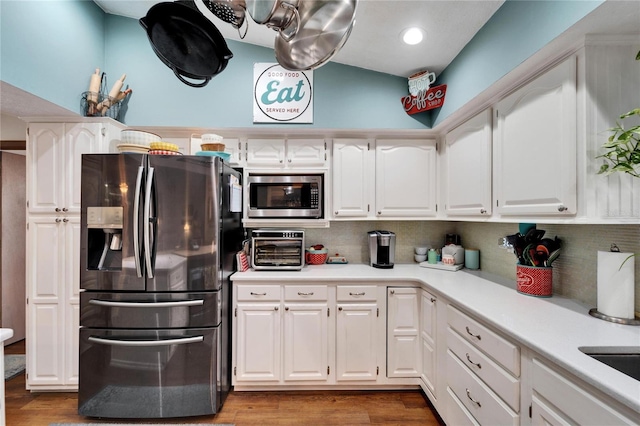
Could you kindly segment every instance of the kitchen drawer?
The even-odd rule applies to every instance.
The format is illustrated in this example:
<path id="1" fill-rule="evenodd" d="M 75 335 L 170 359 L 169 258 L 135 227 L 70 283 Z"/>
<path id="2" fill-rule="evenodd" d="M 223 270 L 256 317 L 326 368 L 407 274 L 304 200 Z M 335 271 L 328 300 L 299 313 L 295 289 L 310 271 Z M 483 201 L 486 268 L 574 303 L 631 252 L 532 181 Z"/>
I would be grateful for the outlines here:
<path id="1" fill-rule="evenodd" d="M 285 301 L 326 301 L 328 298 L 328 286 L 304 285 L 295 285 L 293 286 L 284 286 L 284 297 Z"/>
<path id="2" fill-rule="evenodd" d="M 455 330 L 464 338 L 500 364 L 516 377 L 520 377 L 520 352 L 519 347 L 508 341 L 471 318 L 454 307 L 448 304 L 447 316 L 447 320 L 451 328 Z"/>
<path id="3" fill-rule="evenodd" d="M 532 369 L 533 395 L 535 399 L 547 401 L 568 417 L 567 422 L 573 424 L 616 425 L 637 425 L 639 418 L 631 419 L 618 412 L 584 388 L 550 367 L 540 360 L 534 357 Z"/>
<path id="4" fill-rule="evenodd" d="M 377 301 L 377 286 L 337 286 L 337 301 L 340 302 L 365 302 L 363 301 L 373 302 Z"/>
<path id="5" fill-rule="evenodd" d="M 447 346 L 465 365 L 481 379 L 512 408 L 516 412 L 520 412 L 520 381 L 508 373 L 501 367 L 464 339 L 457 333 L 448 327 L 447 340 Z"/>
<path id="6" fill-rule="evenodd" d="M 511 408 L 474 374 L 449 350 L 447 352 L 447 384 L 466 408 L 481 425 L 519 425 L 520 416 L 511 409 Z"/>
<path id="7" fill-rule="evenodd" d="M 280 301 L 280 285 L 247 285 L 249 286 L 239 285 L 235 287 L 237 294 L 237 301 L 249 301 L 253 302 L 258 301 Z"/>
<path id="8" fill-rule="evenodd" d="M 480 426 L 478 422 L 473 417 L 458 398 L 448 386 L 447 388 L 447 401 L 445 405 L 446 407 L 446 420 L 448 424 L 458 426 Z"/>

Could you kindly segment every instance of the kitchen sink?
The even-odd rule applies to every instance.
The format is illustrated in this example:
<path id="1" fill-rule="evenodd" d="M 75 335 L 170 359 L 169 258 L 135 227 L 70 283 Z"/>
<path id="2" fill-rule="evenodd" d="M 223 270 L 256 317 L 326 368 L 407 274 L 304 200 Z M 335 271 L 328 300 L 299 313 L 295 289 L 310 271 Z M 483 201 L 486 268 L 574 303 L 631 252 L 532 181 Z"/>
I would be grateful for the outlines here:
<path id="1" fill-rule="evenodd" d="M 627 375 L 635 379 L 640 381 L 640 347 L 578 347 L 579 350 L 589 356 Z"/>

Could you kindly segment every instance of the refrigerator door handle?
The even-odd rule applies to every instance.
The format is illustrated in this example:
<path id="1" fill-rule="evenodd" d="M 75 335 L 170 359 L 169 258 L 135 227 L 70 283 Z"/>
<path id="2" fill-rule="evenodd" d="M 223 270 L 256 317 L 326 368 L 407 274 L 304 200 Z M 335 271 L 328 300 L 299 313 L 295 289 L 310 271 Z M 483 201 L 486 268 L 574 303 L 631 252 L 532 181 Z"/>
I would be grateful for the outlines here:
<path id="1" fill-rule="evenodd" d="M 104 339 L 92 336 L 87 339 L 94 343 L 112 346 L 144 347 L 165 346 L 180 344 L 198 343 L 204 341 L 204 336 L 196 336 L 192 337 L 163 340 L 134 341 L 120 340 Z"/>
<path id="2" fill-rule="evenodd" d="M 137 277 L 142 279 L 142 271 L 140 250 L 139 231 L 139 221 L 140 203 L 142 184 L 142 178 L 145 167 L 139 166 L 136 181 L 133 217 L 134 217 L 133 224 L 133 234 L 134 254 Z"/>
<path id="3" fill-rule="evenodd" d="M 152 224 L 151 213 L 151 199 L 154 176 L 154 168 L 149 166 L 146 186 L 143 223 L 144 223 L 144 242 L 145 260 L 147 276 L 149 278 L 154 278 L 153 271 L 153 267 L 151 259 L 150 229 Z"/>
<path id="4" fill-rule="evenodd" d="M 91 299 L 88 304 L 107 307 L 129 307 L 144 308 L 173 307 L 196 306 L 200 306 L 204 305 L 204 299 L 196 300 L 173 301 L 163 302 L 118 302 L 95 299 Z"/>

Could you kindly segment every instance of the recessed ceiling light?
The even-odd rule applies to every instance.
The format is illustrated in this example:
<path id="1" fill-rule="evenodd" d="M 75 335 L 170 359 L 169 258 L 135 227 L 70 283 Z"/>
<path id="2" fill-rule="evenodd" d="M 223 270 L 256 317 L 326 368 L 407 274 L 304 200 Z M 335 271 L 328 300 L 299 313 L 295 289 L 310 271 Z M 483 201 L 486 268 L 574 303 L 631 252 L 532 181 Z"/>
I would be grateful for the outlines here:
<path id="1" fill-rule="evenodd" d="M 423 38 L 423 31 L 419 28 L 414 27 L 407 29 L 403 32 L 402 37 L 403 40 L 406 44 L 413 45 L 417 44 L 421 42 Z"/>

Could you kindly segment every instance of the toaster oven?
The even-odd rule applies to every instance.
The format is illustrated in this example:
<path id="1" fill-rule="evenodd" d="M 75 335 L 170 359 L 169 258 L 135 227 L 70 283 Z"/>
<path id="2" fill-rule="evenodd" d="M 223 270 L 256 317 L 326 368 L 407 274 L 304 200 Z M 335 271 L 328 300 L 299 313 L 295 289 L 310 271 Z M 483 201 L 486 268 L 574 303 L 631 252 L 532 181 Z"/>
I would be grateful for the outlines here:
<path id="1" fill-rule="evenodd" d="M 301 270 L 305 263 L 305 253 L 304 230 L 261 229 L 251 231 L 251 265 L 254 270 Z"/>

